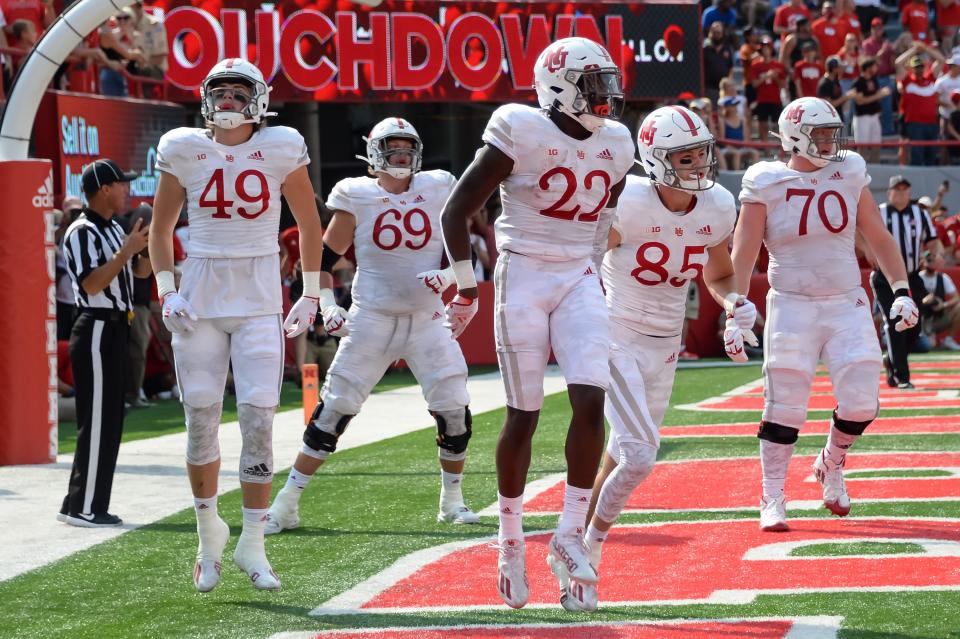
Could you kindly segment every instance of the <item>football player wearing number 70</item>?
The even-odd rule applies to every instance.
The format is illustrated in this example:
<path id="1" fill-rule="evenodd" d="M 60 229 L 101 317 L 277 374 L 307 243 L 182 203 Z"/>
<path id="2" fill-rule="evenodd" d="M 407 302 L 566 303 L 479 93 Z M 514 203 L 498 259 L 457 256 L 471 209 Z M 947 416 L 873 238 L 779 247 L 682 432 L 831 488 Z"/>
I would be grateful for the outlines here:
<path id="1" fill-rule="evenodd" d="M 573 415 L 566 441 L 567 481 L 563 513 L 549 548 L 551 563 L 563 585 L 572 578 L 588 584 L 598 580 L 586 557 L 583 536 L 592 487 L 603 448 L 603 403 L 610 376 L 608 366 L 609 337 L 608 316 L 593 257 L 605 249 L 607 232 L 634 155 L 630 133 L 618 120 L 624 103 L 620 69 L 602 46 L 583 38 L 566 38 L 549 45 L 535 61 L 534 76 L 540 109 L 518 104 L 503 105 L 494 112 L 482 137 L 484 143 L 443 209 L 443 230 L 459 293 L 451 303 L 452 314 L 467 323 L 476 307 L 477 288 L 471 264 L 467 221 L 499 185 L 503 210 L 495 225 L 499 257 L 495 270 L 495 335 L 499 364 L 506 391 L 506 419 L 496 449 L 500 518 L 497 590 L 504 602 L 518 609 L 528 601 L 522 516 L 523 494 L 531 458 L 531 442 L 543 402 L 543 380 L 551 346 L 566 379 Z"/>
<path id="2" fill-rule="evenodd" d="M 444 248 L 439 227 L 440 212 L 457 180 L 444 170 L 420 171 L 423 146 L 416 129 L 403 118 L 388 118 L 375 125 L 365 140 L 368 154 L 357 157 L 368 163 L 370 176 L 343 179 L 335 185 L 325 205 L 334 213 L 324 236 L 324 270 L 328 270 L 352 244 L 355 248 L 357 271 L 352 289 L 353 302 L 348 321 L 349 334 L 341 341 L 320 394 L 320 400 L 304 433 L 304 443 L 283 489 L 278 494 L 270 510 L 266 533 L 276 533 L 299 526 L 299 500 L 312 475 L 337 448 L 337 441 L 392 362 L 403 358 L 420 384 L 430 412 L 436 421 L 438 453 L 442 479 L 438 521 L 459 524 L 477 524 L 480 518 L 464 504 L 461 485 L 467 446 L 472 433 L 465 359 L 455 338 L 458 329 L 445 321 L 442 300 L 417 280 L 418 274 L 441 266 Z"/>
<path id="3" fill-rule="evenodd" d="M 784 483 L 798 433 L 805 421 L 809 396 L 818 360 L 824 361 L 830 373 L 837 402 L 826 444 L 814 462 L 813 473 L 821 485 L 824 506 L 839 517 L 848 514 L 851 506 L 842 473 L 847 451 L 878 414 L 881 355 L 868 297 L 863 288 L 854 244 L 862 241 L 890 283 L 896 297 L 889 317 L 900 317 L 895 330 L 902 331 L 918 323 L 918 308 L 909 295 L 906 269 L 896 244 L 884 224 L 869 188 L 870 178 L 862 156 L 844 150 L 840 136 L 844 124 L 833 105 L 819 98 L 805 97 L 791 102 L 782 112 L 778 124 L 782 149 L 789 154 L 789 161 L 759 162 L 745 172 L 740 197 L 742 207 L 735 233 L 733 255 L 739 293 L 746 294 L 761 243 L 765 244 L 770 255 L 764 352 L 764 409 L 758 433 L 763 480 L 759 527 L 766 531 L 787 531 Z"/>
<path id="4" fill-rule="evenodd" d="M 696 277 L 701 274 L 710 293 L 728 312 L 725 342 L 727 354 L 736 361 L 747 361 L 743 346 L 744 338 L 756 340 L 750 330 L 756 318 L 756 306 L 736 293 L 736 283 L 728 243 L 737 217 L 733 195 L 715 182 L 717 167 L 714 138 L 700 116 L 681 106 L 666 106 L 653 111 L 642 122 L 638 136 L 639 163 L 648 177 L 630 176 L 620 197 L 601 270 L 611 319 L 610 382 L 604 411 L 611 428 L 606 453 L 594 486 L 592 516 L 586 537 L 591 564 L 599 572 L 603 543 L 634 490 L 653 470 L 660 441 L 659 430 L 672 392 L 683 325 L 688 286 L 697 286 Z M 596 606 L 597 594 L 594 586 L 585 586 L 563 602 L 568 610 L 590 610 Z"/>
<path id="5" fill-rule="evenodd" d="M 288 127 L 266 127 L 270 91 L 257 67 L 243 59 L 228 59 L 215 64 L 201 86 L 201 111 L 208 128 L 177 128 L 165 134 L 159 142 L 156 168 L 160 171 L 149 244 L 166 326 L 172 333 L 176 369 L 187 425 L 186 464 L 195 504 L 199 545 L 194 572 L 195 587 L 201 592 L 211 591 L 220 580 L 222 554 L 229 539 L 229 528 L 217 512 L 218 476 L 220 464 L 219 431 L 223 394 L 228 370 L 232 361 L 242 442 L 239 473 L 243 500 L 243 528 L 232 559 L 260 590 L 279 590 L 280 582 L 265 555 L 264 537 L 273 471 L 272 428 L 283 372 L 283 328 L 291 336 L 311 325 L 319 303 L 326 316 L 337 311 L 329 288 L 320 289 L 322 229 L 307 168 L 309 160 L 302 135 Z M 278 242 L 281 194 L 285 197 L 300 228 L 305 292 L 281 327 L 282 308 Z M 189 215 L 190 249 L 178 291 L 173 274 L 173 230 L 185 200 Z"/>

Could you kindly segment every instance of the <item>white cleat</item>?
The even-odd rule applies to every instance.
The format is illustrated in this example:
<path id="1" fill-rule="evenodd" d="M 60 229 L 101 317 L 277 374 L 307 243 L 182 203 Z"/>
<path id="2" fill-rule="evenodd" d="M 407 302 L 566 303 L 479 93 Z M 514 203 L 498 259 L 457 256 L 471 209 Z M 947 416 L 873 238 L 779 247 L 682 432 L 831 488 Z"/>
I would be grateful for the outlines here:
<path id="1" fill-rule="evenodd" d="M 588 559 L 587 550 L 582 534 L 579 529 L 575 532 L 569 533 L 555 533 L 549 544 L 548 551 L 549 556 L 558 563 L 572 581 L 577 581 L 587 584 L 596 584 L 598 580 L 598 575 Z"/>
<path id="2" fill-rule="evenodd" d="M 277 534 L 285 530 L 290 530 L 298 528 L 300 524 L 298 508 L 298 500 L 289 498 L 281 491 L 275 499 L 268 512 L 264 532 L 265 535 Z"/>
<path id="3" fill-rule="evenodd" d="M 194 571 L 194 583 L 198 592 L 204 593 L 212 591 L 218 584 L 221 576 L 221 562 L 224 549 L 229 539 L 229 526 L 218 516 L 210 526 L 211 530 L 205 530 L 198 551 Z M 198 531 L 200 527 L 198 523 Z"/>
<path id="4" fill-rule="evenodd" d="M 525 567 L 525 545 L 524 540 L 508 539 L 498 545 L 498 582 L 497 586 L 501 599 L 509 606 L 516 609 L 522 608 L 527 602 L 529 593 L 527 577 Z"/>
<path id="5" fill-rule="evenodd" d="M 829 469 L 824 459 L 824 454 L 822 451 L 815 461 L 813 467 L 813 474 L 822 487 L 824 507 L 837 516 L 845 516 L 851 511 L 851 503 L 845 485 L 843 474 L 843 463 L 837 469 Z"/>
<path id="6" fill-rule="evenodd" d="M 462 503 L 445 507 L 441 507 L 436 519 L 438 523 L 467 524 L 478 524 L 480 520 L 479 516 L 468 507 Z"/>
<path id="7" fill-rule="evenodd" d="M 233 556 L 234 563 L 249 576 L 255 588 L 259 590 L 270 590 L 277 591 L 281 589 L 280 579 L 274 571 L 267 560 L 262 542 L 246 541 L 242 533 Z"/>
<path id="8" fill-rule="evenodd" d="M 789 530 L 787 522 L 785 502 L 785 495 L 781 495 L 769 501 L 764 498 L 761 499 L 760 522 L 760 529 L 766 532 L 785 532 Z"/>
<path id="9" fill-rule="evenodd" d="M 583 583 L 575 580 L 571 580 L 563 563 L 548 553 L 546 560 L 548 565 L 558 581 L 560 588 L 560 604 L 566 610 L 572 612 L 592 612 L 596 610 L 598 602 L 598 593 L 596 584 Z"/>

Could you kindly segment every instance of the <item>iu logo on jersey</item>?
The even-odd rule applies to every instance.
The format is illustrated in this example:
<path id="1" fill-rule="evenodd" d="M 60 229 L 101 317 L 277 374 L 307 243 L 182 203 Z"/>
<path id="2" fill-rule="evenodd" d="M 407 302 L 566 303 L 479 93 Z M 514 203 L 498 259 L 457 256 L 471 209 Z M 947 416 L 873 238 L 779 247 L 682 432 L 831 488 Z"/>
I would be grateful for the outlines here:
<path id="1" fill-rule="evenodd" d="M 679 227 L 675 227 L 675 235 L 679 237 L 682 237 L 684 233 L 683 228 Z"/>
<path id="2" fill-rule="evenodd" d="M 544 67 L 551 73 L 556 72 L 564 66 L 567 53 L 564 48 L 561 46 L 556 49 L 547 53 L 544 62 Z"/>
<path id="3" fill-rule="evenodd" d="M 639 139 L 641 143 L 647 146 L 651 146 L 653 144 L 654 136 L 656 131 L 655 122 L 651 120 L 646 122 L 640 132 Z"/>
<path id="4" fill-rule="evenodd" d="M 229 154 L 225 156 L 225 158 L 227 162 L 233 162 L 234 160 L 234 156 Z"/>
<path id="5" fill-rule="evenodd" d="M 804 108 L 800 105 L 794 105 L 788 110 L 786 115 L 786 119 L 796 124 L 800 123 L 802 116 L 804 112 Z"/>

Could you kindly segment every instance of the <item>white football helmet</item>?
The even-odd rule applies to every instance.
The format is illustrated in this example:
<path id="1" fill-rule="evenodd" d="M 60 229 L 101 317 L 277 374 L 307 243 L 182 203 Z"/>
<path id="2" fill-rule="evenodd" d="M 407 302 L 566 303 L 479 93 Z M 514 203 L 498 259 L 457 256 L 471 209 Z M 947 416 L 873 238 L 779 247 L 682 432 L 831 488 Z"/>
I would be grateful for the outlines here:
<path id="1" fill-rule="evenodd" d="M 684 191 L 701 191 L 713 188 L 717 173 L 717 162 L 714 137 L 699 115 L 682 106 L 667 106 L 653 110 L 643 121 L 638 133 L 637 142 L 641 166 L 653 182 Z M 701 149 L 705 152 L 701 158 L 699 153 Z"/>
<path id="2" fill-rule="evenodd" d="M 277 115 L 268 111 L 270 88 L 266 83 L 262 74 L 256 66 L 248 61 L 238 58 L 221 60 L 208 73 L 201 86 L 201 113 L 205 121 L 221 128 L 232 129 L 246 123 L 259 124 L 265 117 Z M 226 82 L 234 82 L 246 84 L 250 87 L 252 94 L 250 101 L 239 111 L 218 111 L 215 106 L 219 95 L 224 89 L 218 91 L 217 85 Z"/>
<path id="3" fill-rule="evenodd" d="M 843 124 L 841 117 L 832 104 L 822 99 L 814 97 L 803 97 L 793 101 L 784 108 L 778 120 L 779 136 L 783 150 L 804 157 L 816 166 L 822 168 L 832 162 L 842 161 L 845 157 L 844 140 L 842 136 Z M 828 137 L 818 137 L 815 142 L 814 132 L 819 129 L 828 129 L 832 134 Z M 821 151 L 822 146 L 831 147 L 825 152 Z"/>
<path id="4" fill-rule="evenodd" d="M 374 173 L 386 173 L 398 179 L 406 178 L 420 171 L 422 160 L 422 142 L 415 128 L 405 118 L 386 118 L 375 125 L 368 136 L 362 138 L 367 146 L 367 156 L 357 155 L 356 157 L 368 163 Z M 410 140 L 414 146 L 411 150 L 401 149 L 387 149 L 387 141 L 395 138 L 401 138 Z M 390 157 L 399 154 L 411 154 L 411 160 L 408 166 L 392 166 L 389 161 Z"/>
<path id="5" fill-rule="evenodd" d="M 622 112 L 624 99 L 620 69 L 603 46 L 585 38 L 572 37 L 562 39 L 550 45 L 538 56 L 534 70 L 535 86 L 540 106 L 545 109 L 553 108 L 575 119 L 589 131 L 594 131 L 603 125 L 605 119 L 618 120 Z"/>

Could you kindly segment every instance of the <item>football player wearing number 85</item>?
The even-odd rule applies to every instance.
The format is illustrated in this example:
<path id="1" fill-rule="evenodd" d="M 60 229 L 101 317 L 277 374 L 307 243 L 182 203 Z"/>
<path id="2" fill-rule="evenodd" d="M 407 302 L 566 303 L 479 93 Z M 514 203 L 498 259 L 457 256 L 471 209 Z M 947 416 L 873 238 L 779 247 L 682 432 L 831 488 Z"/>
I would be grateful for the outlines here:
<path id="1" fill-rule="evenodd" d="M 767 531 L 787 531 L 784 483 L 798 433 L 805 421 L 809 396 L 818 360 L 823 360 L 830 372 L 837 401 L 827 442 L 813 465 L 813 473 L 822 486 L 824 506 L 836 515 L 845 516 L 851 508 L 842 473 L 846 452 L 878 414 L 881 356 L 869 300 L 863 288 L 854 244 L 862 242 L 868 257 L 874 258 L 897 296 L 890 314 L 902 318 L 895 328 L 901 331 L 918 323 L 917 307 L 910 297 L 904 261 L 884 223 L 869 188 L 870 178 L 863 157 L 843 149 L 840 137 L 843 124 L 835 108 L 823 99 L 806 97 L 791 102 L 779 116 L 779 138 L 789 161 L 761 162 L 750 167 L 743 176 L 741 196 L 742 209 L 735 233 L 733 255 L 739 293 L 746 295 L 761 243 L 765 244 L 770 256 L 764 352 L 765 405 L 759 431 L 762 478 L 760 528 Z"/>
<path id="2" fill-rule="evenodd" d="M 728 244 L 737 217 L 732 193 L 715 183 L 717 166 L 714 137 L 698 114 L 677 105 L 656 109 L 645 118 L 638 133 L 639 163 L 648 177 L 629 176 L 619 202 L 602 267 L 603 280 L 611 318 L 610 385 L 603 408 L 611 429 L 604 460 L 594 486 L 591 521 L 585 536 L 591 564 L 599 572 L 602 547 L 610 529 L 634 491 L 653 469 L 660 441 L 659 431 L 672 391 L 680 345 L 688 287 L 697 285 L 696 279 L 701 273 L 711 295 L 726 308 L 728 317 L 725 338 L 728 356 L 737 361 L 747 361 L 742 342 L 756 320 L 756 307 L 738 294 Z M 593 586 L 584 586 L 562 601 L 569 610 L 584 609 L 582 602 L 594 605 L 598 595 Z"/>
<path id="3" fill-rule="evenodd" d="M 494 112 L 483 135 L 484 144 L 452 194 L 443 212 L 443 233 L 454 266 L 460 304 L 476 307 L 477 289 L 471 266 L 467 221 L 499 185 L 503 210 L 495 225 L 499 257 L 495 271 L 495 337 L 499 363 L 506 390 L 506 420 L 496 450 L 500 516 L 497 590 L 505 603 L 517 609 L 528 601 L 522 516 L 523 494 L 531 458 L 531 443 L 543 402 L 545 368 L 552 347 L 567 382 L 573 415 L 566 441 L 567 480 L 563 512 L 549 550 L 552 565 L 565 591 L 571 579 L 590 584 L 598 577 L 586 558 L 583 537 L 592 486 L 603 449 L 603 403 L 610 376 L 608 315 L 598 278 L 596 259 L 605 250 L 607 233 L 634 154 L 630 132 L 618 121 L 623 103 L 620 69 L 603 47 L 585 38 L 566 38 L 549 45 L 535 61 L 534 76 L 540 109 L 518 104 L 503 105 Z"/>
<path id="4" fill-rule="evenodd" d="M 442 480 L 438 521 L 459 524 L 476 524 L 480 519 L 464 504 L 461 487 L 466 451 L 471 432 L 466 363 L 439 297 L 417 280 L 420 273 L 442 266 L 443 244 L 439 227 L 440 210 L 457 180 L 444 170 L 420 171 L 423 145 L 415 128 L 403 118 L 388 118 L 375 125 L 366 140 L 367 155 L 357 157 L 368 163 L 370 176 L 344 179 L 335 185 L 325 205 L 332 211 L 332 220 L 324 236 L 324 270 L 328 269 L 353 244 L 358 267 L 352 289 L 353 301 L 346 328 L 326 325 L 331 334 L 344 335 L 320 393 L 320 399 L 303 436 L 304 443 L 283 489 L 279 492 L 269 512 L 268 534 L 299 526 L 299 499 L 314 473 L 336 449 L 337 441 L 392 362 L 403 358 L 419 382 L 429 409 L 437 424 L 437 446 Z"/>
<path id="5" fill-rule="evenodd" d="M 243 528 L 232 559 L 260 590 L 279 590 L 280 581 L 264 554 L 264 535 L 273 471 L 272 428 L 283 373 L 283 327 L 292 335 L 311 325 L 320 300 L 332 300 L 331 290 L 320 288 L 322 228 L 307 167 L 309 160 L 303 137 L 291 128 L 266 126 L 269 90 L 258 68 L 243 59 L 228 59 L 215 64 L 201 86 L 201 111 L 208 128 L 179 128 L 166 133 L 159 142 L 156 166 L 160 173 L 149 240 L 165 324 L 172 333 L 176 369 L 188 432 L 186 463 L 195 503 L 199 544 L 193 582 L 200 593 L 212 590 L 220 580 L 221 560 L 230 530 L 217 511 L 218 477 L 220 463 L 219 432 L 223 392 L 229 367 L 233 367 L 242 442 L 239 472 L 243 499 Z M 281 194 L 285 197 L 299 225 L 304 273 L 304 294 L 281 327 L 282 310 L 278 242 Z M 173 273 L 173 230 L 185 200 L 189 214 L 190 248 L 178 290 Z"/>

